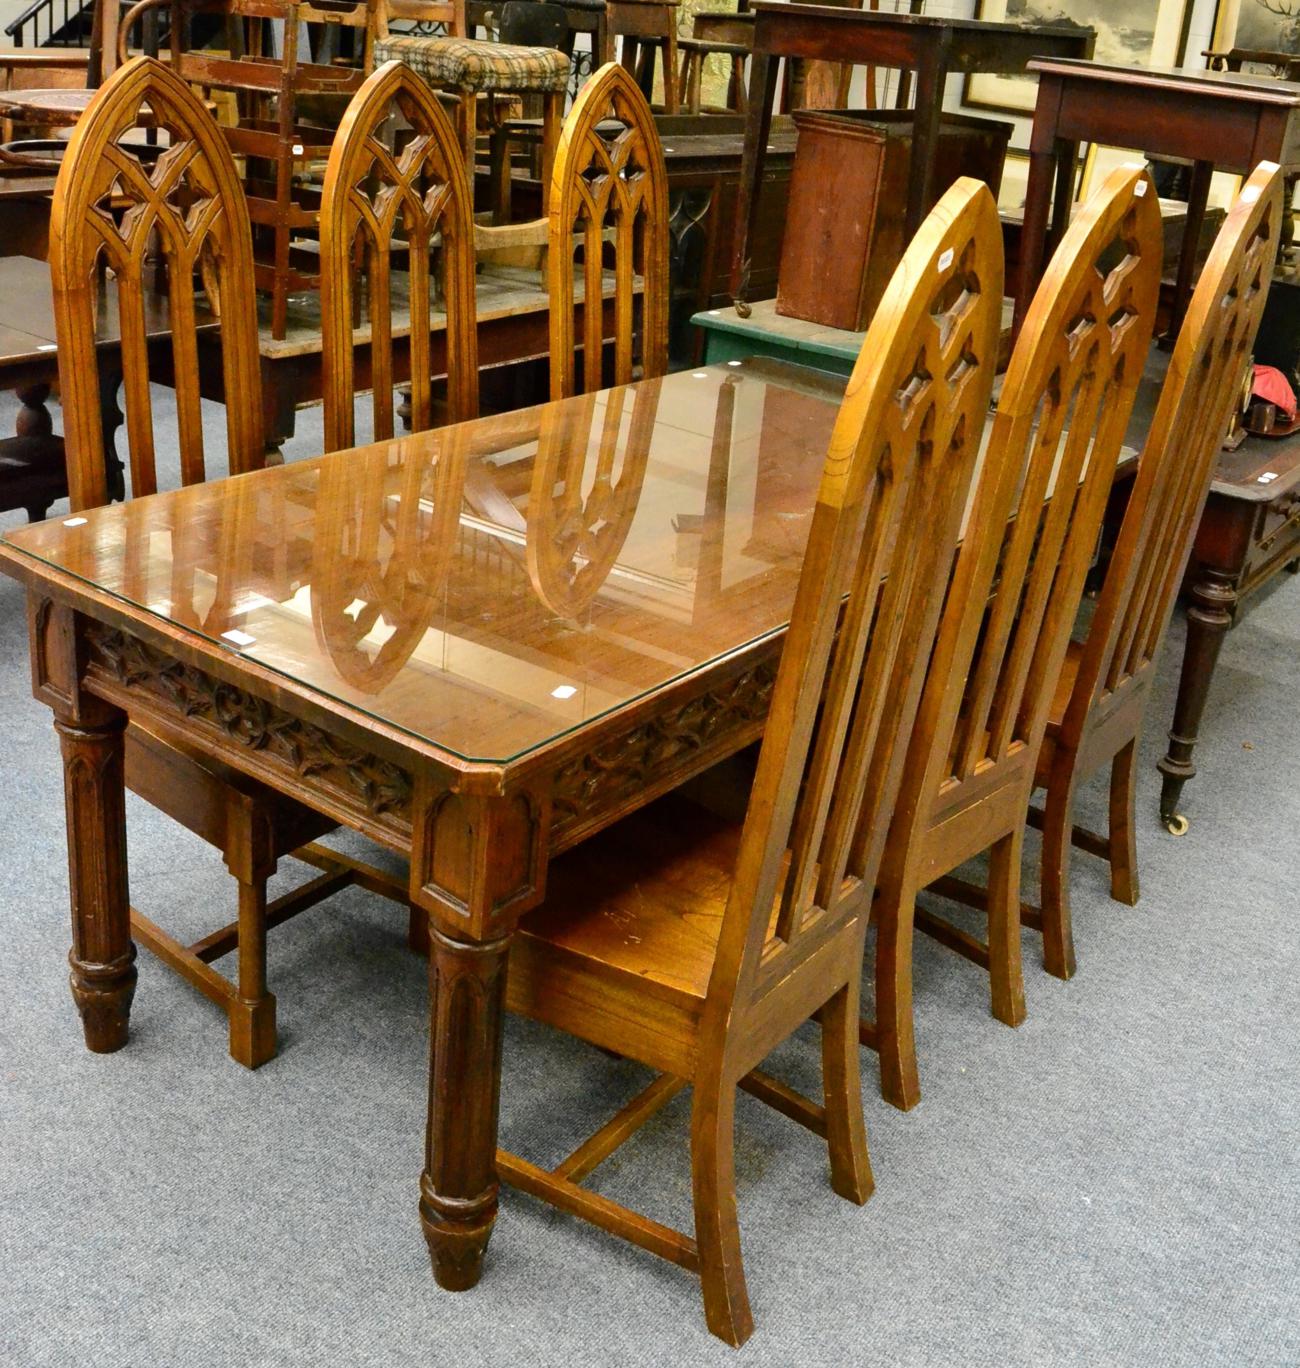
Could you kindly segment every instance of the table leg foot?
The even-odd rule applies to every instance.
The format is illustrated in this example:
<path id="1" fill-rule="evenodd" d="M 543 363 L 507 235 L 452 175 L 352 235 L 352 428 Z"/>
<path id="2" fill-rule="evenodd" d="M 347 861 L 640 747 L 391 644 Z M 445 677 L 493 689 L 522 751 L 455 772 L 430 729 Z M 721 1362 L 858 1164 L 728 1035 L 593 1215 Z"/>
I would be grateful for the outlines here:
<path id="1" fill-rule="evenodd" d="M 86 1047 L 94 1053 L 112 1053 L 122 1048 L 128 1041 L 130 1009 L 137 980 L 136 949 L 133 943 L 124 954 L 107 963 L 80 960 L 73 954 L 69 955 L 71 991 L 82 1021 Z"/>
<path id="2" fill-rule="evenodd" d="M 1167 754 L 1157 763 L 1163 778 L 1160 805 L 1161 822 L 1175 835 L 1187 831 L 1186 819 L 1179 816 L 1178 807 L 1184 785 L 1197 773 L 1192 758 L 1210 685 L 1225 633 L 1232 623 L 1239 595 L 1230 576 L 1207 569 L 1194 585 L 1187 615 L 1187 637 Z"/>
<path id="3" fill-rule="evenodd" d="M 438 1285 L 447 1291 L 464 1291 L 476 1285 L 481 1277 L 484 1257 L 496 1219 L 497 1199 L 495 1190 L 479 1199 L 459 1203 L 433 1193 L 426 1173 L 421 1181 L 420 1219 L 430 1254 L 433 1273 Z"/>

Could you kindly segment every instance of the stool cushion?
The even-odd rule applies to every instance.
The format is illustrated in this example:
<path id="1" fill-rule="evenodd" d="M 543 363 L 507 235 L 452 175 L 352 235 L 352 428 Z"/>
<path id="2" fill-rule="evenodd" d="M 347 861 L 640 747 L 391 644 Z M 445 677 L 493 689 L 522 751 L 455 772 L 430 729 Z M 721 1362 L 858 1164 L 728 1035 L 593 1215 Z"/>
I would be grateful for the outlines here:
<path id="1" fill-rule="evenodd" d="M 559 50 L 450 37 L 413 35 L 393 35 L 375 44 L 375 65 L 394 59 L 404 62 L 435 87 L 471 93 L 490 91 L 515 93 L 530 92 L 562 92 L 568 87 L 569 58 Z"/>

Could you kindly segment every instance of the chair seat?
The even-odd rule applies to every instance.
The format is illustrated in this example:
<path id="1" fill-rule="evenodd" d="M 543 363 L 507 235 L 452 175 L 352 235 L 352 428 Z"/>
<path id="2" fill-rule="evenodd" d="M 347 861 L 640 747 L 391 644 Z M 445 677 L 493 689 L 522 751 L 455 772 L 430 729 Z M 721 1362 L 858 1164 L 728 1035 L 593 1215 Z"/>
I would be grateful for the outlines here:
<path id="1" fill-rule="evenodd" d="M 718 40 L 679 37 L 677 43 L 679 50 L 686 52 L 694 52 L 706 55 L 718 55 L 745 58 L 752 55 L 752 47 Z"/>
<path id="2" fill-rule="evenodd" d="M 741 827 L 685 799 L 669 796 L 652 804 L 564 855 L 550 866 L 546 901 L 521 921 L 516 942 L 531 954 L 557 952 L 570 963 L 578 959 L 603 975 L 630 976 L 660 997 L 698 1003 L 704 1000 L 733 874 Z"/>
<path id="3" fill-rule="evenodd" d="M 393 59 L 404 62 L 436 88 L 453 89 L 468 93 L 495 91 L 514 93 L 565 91 L 569 76 L 569 58 L 555 49 L 440 36 L 400 35 L 390 37 L 376 44 L 375 57 L 376 66 Z"/>

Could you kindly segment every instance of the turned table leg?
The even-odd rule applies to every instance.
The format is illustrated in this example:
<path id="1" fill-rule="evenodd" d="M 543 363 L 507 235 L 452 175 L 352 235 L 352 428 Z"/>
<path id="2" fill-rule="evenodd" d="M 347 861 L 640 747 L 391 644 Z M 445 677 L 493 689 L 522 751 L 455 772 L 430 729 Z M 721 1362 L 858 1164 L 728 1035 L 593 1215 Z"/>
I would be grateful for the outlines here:
<path id="1" fill-rule="evenodd" d="M 456 941 L 433 928 L 430 934 L 431 1053 L 425 1166 L 420 1185 L 420 1216 L 436 1279 L 443 1288 L 456 1291 L 475 1286 L 481 1275 L 483 1258 L 496 1219 L 499 1185 L 495 1168 L 506 966 L 509 938 L 479 943 Z"/>
<path id="2" fill-rule="evenodd" d="M 1239 596 L 1231 578 L 1221 572 L 1207 569 L 1194 585 L 1187 614 L 1187 637 L 1167 754 L 1157 764 L 1163 777 L 1160 804 L 1160 820 L 1177 835 L 1186 830 L 1186 820 L 1177 812 L 1184 784 L 1197 772 L 1191 758 L 1223 639 L 1232 622 Z"/>
<path id="3" fill-rule="evenodd" d="M 83 1023 L 86 1045 L 92 1051 L 107 1054 L 127 1043 L 129 1014 L 137 976 L 135 965 L 136 950 L 130 936 L 124 790 L 124 736 L 127 720 L 124 712 L 107 704 L 84 709 L 81 720 L 55 715 L 63 758 L 72 923 L 71 990 Z"/>
<path id="4" fill-rule="evenodd" d="M 437 1282 L 450 1292 L 467 1289 L 478 1283 L 497 1212 L 496 1151 L 507 957 L 517 919 L 544 897 L 550 804 L 548 796 L 526 793 L 460 794 L 446 791 L 433 779 L 417 779 L 411 866 L 410 901 L 429 916 L 430 1058 L 425 1166 L 420 1179 L 419 1214 Z"/>

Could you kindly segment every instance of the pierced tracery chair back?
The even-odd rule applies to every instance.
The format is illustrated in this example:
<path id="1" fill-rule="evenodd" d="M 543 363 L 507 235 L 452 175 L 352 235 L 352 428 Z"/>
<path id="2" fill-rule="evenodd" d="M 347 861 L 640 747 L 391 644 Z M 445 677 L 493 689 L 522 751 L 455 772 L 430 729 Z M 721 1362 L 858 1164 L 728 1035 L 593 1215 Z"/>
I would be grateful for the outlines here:
<path id="1" fill-rule="evenodd" d="M 258 347 L 249 222 L 243 188 L 221 130 L 189 87 L 161 63 L 143 56 L 125 64 L 104 84 L 75 128 L 55 186 L 49 239 L 71 503 L 75 509 L 101 505 L 109 500 L 96 365 L 96 293 L 101 262 L 116 276 L 132 494 L 143 495 L 157 490 L 145 283 L 157 252 L 165 269 L 181 470 L 185 485 L 206 479 L 194 286 L 197 275 L 220 325 L 229 471 L 238 474 L 263 465 Z M 170 142 L 151 167 L 120 145 L 121 137 L 139 124 L 143 108 Z"/>
<path id="2" fill-rule="evenodd" d="M 478 415 L 478 379 L 472 194 L 454 126 L 425 82 L 401 62 L 392 61 L 376 70 L 353 97 L 333 144 L 324 181 L 321 216 L 323 355 L 326 443 L 329 450 L 353 446 L 355 368 L 353 327 L 361 262 L 368 282 L 367 306 L 375 440 L 388 440 L 394 434 L 393 249 L 407 257 L 412 428 L 418 431 L 432 426 L 430 317 L 433 310 L 435 265 L 439 260 L 446 317 L 447 395 L 451 423 Z M 385 134 L 399 114 L 412 131 L 411 140 L 398 152 Z"/>
<path id="3" fill-rule="evenodd" d="M 925 792 L 950 794 L 967 781 L 1027 750 L 1029 768 L 1041 738 L 1151 338 L 1160 278 L 1162 233 L 1156 195 L 1147 174 L 1130 167 L 1117 169 L 1073 221 L 1035 295 L 1006 375 L 969 526 L 1007 528 L 1005 539 L 967 538 L 958 556 L 917 730 L 918 744 L 929 749 L 908 772 L 924 778 Z"/>
<path id="4" fill-rule="evenodd" d="M 1156 659 L 1183 574 L 1215 460 L 1262 313 L 1280 240 L 1283 178 L 1275 163 L 1261 163 L 1247 182 L 1216 239 L 1179 332 L 1119 536 L 1087 639 L 1062 731 L 1077 736 L 1095 699 L 1118 690 Z"/>
<path id="5" fill-rule="evenodd" d="M 591 393 L 543 411 L 538 453 L 528 503 L 526 555 L 530 583 L 549 610 L 562 618 L 581 619 L 613 568 L 626 541 L 638 504 L 648 463 L 660 395 L 660 383 L 655 380 L 632 391 L 621 386 L 605 394 L 590 487 L 583 493 L 596 416 L 597 396 Z M 629 395 L 632 399 L 627 441 L 621 444 L 623 418 Z"/>
<path id="6" fill-rule="evenodd" d="M 706 1008 L 706 1023 L 736 1039 L 735 1014 L 755 1005 L 855 919 L 866 916 L 980 442 L 996 362 L 1003 280 L 1001 237 L 993 199 L 984 185 L 963 177 L 948 191 L 922 226 L 897 270 L 868 332 L 835 427 L 765 732 Z M 759 1041 L 756 1059 L 771 1046 Z"/>
<path id="7" fill-rule="evenodd" d="M 549 262 L 551 394 L 554 399 L 603 388 L 604 289 L 607 264 L 612 261 L 614 292 L 614 385 L 628 384 L 634 377 L 634 337 L 638 272 L 640 276 L 640 379 L 663 375 L 667 370 L 668 206 L 666 168 L 658 132 L 644 95 L 626 70 L 613 62 L 602 67 L 583 87 L 564 124 L 555 160 L 550 197 Z M 581 252 L 583 380 L 578 385 L 575 360 L 576 336 L 575 253 Z M 623 126 L 615 136 L 611 125 Z"/>

